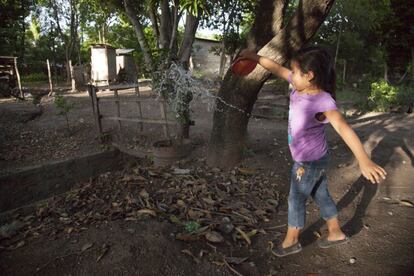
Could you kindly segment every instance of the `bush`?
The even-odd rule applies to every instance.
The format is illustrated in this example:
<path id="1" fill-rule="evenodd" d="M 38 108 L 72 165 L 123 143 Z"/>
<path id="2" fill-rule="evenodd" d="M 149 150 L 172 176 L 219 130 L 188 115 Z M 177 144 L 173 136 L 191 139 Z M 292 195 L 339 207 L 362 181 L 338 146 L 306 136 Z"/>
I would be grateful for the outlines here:
<path id="1" fill-rule="evenodd" d="M 414 89 L 412 85 L 410 85 L 399 86 L 397 100 L 399 105 L 402 106 L 409 106 L 413 104 L 414 102 Z"/>
<path id="2" fill-rule="evenodd" d="M 399 86 L 393 86 L 388 83 L 384 80 L 380 80 L 382 81 L 371 83 L 371 89 L 370 94 L 368 98 L 368 103 L 369 107 L 373 110 L 385 112 L 397 107 L 406 106 L 411 105 L 414 101 L 414 92 L 412 87 L 407 85 Z"/>
<path id="3" fill-rule="evenodd" d="M 388 111 L 397 104 L 398 89 L 395 87 L 388 84 L 385 80 L 380 80 L 382 81 L 371 83 L 371 89 L 369 97 L 368 96 L 369 105 L 373 110 L 382 111 Z"/>

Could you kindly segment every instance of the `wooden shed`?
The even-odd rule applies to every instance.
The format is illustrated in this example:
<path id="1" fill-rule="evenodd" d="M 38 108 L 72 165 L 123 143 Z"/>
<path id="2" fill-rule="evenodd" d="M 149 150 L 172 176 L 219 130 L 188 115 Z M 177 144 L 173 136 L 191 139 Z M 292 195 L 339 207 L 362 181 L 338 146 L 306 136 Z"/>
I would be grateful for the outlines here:
<path id="1" fill-rule="evenodd" d="M 116 80 L 117 73 L 116 58 L 116 53 L 115 48 L 109 45 L 105 44 L 96 44 L 91 47 L 91 79 L 92 83 L 98 86 L 101 85 L 108 85 Z"/>
<path id="2" fill-rule="evenodd" d="M 136 64 L 134 60 L 133 53 L 134 49 L 116 49 L 116 67 L 117 77 L 118 81 L 122 82 L 135 83 L 137 82 L 137 75 L 138 73 Z"/>

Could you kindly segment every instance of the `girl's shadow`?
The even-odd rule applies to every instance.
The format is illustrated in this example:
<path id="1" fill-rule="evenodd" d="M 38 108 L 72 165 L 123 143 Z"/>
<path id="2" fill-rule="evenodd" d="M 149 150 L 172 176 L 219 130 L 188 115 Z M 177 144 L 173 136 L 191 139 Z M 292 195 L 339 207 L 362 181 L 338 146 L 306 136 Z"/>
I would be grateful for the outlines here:
<path id="1" fill-rule="evenodd" d="M 346 207 L 354 201 L 358 195 L 362 190 L 362 196 L 360 202 L 357 206 L 354 215 L 350 220 L 346 222 L 342 229 L 349 237 L 357 234 L 363 229 L 363 218 L 371 201 L 378 191 L 378 184 L 373 184 L 361 176 L 354 182 L 349 190 L 337 203 L 338 212 Z M 401 147 L 406 154 L 410 157 L 412 165 L 414 162 L 413 153 L 411 153 L 402 137 L 398 137 L 398 135 L 388 131 L 384 130 L 387 133 L 374 149 L 371 155 L 373 161 L 382 167 L 385 167 L 393 154 L 396 147 Z M 316 241 L 316 236 L 312 233 L 319 230 L 325 224 L 325 220 L 320 219 L 305 229 L 301 236 L 302 236 L 301 242 L 304 247 Z"/>

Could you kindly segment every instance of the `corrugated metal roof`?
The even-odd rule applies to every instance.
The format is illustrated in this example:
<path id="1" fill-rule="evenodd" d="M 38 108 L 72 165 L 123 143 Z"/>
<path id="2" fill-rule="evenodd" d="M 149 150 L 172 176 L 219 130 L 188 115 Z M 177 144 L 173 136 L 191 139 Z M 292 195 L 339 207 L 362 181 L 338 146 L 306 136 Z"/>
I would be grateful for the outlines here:
<path id="1" fill-rule="evenodd" d="M 136 50 L 134 49 L 116 49 L 116 54 L 118 55 L 122 55 L 131 53 Z"/>

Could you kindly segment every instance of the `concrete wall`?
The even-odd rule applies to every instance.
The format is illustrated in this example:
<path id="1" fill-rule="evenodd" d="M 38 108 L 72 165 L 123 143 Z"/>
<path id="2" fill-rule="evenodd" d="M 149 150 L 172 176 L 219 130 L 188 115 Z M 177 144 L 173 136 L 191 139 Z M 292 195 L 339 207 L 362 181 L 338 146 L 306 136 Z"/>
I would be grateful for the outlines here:
<path id="1" fill-rule="evenodd" d="M 220 56 L 214 54 L 211 50 L 212 47 L 219 47 L 221 42 L 217 41 L 211 40 L 206 39 L 196 38 L 193 44 L 193 49 L 191 57 L 192 65 L 193 66 L 192 70 L 199 72 L 204 75 L 213 77 L 218 76 L 220 64 Z M 229 57 L 227 60 L 225 68 L 228 68 L 229 64 Z"/>
<path id="2" fill-rule="evenodd" d="M 128 158 L 131 159 L 117 150 L 113 150 L 77 158 L 54 162 L 48 164 L 24 168 L 16 172 L 0 176 L 0 213 L 56 195 L 67 191 L 77 182 L 87 180 L 100 174 L 109 171 L 120 169 Z"/>

